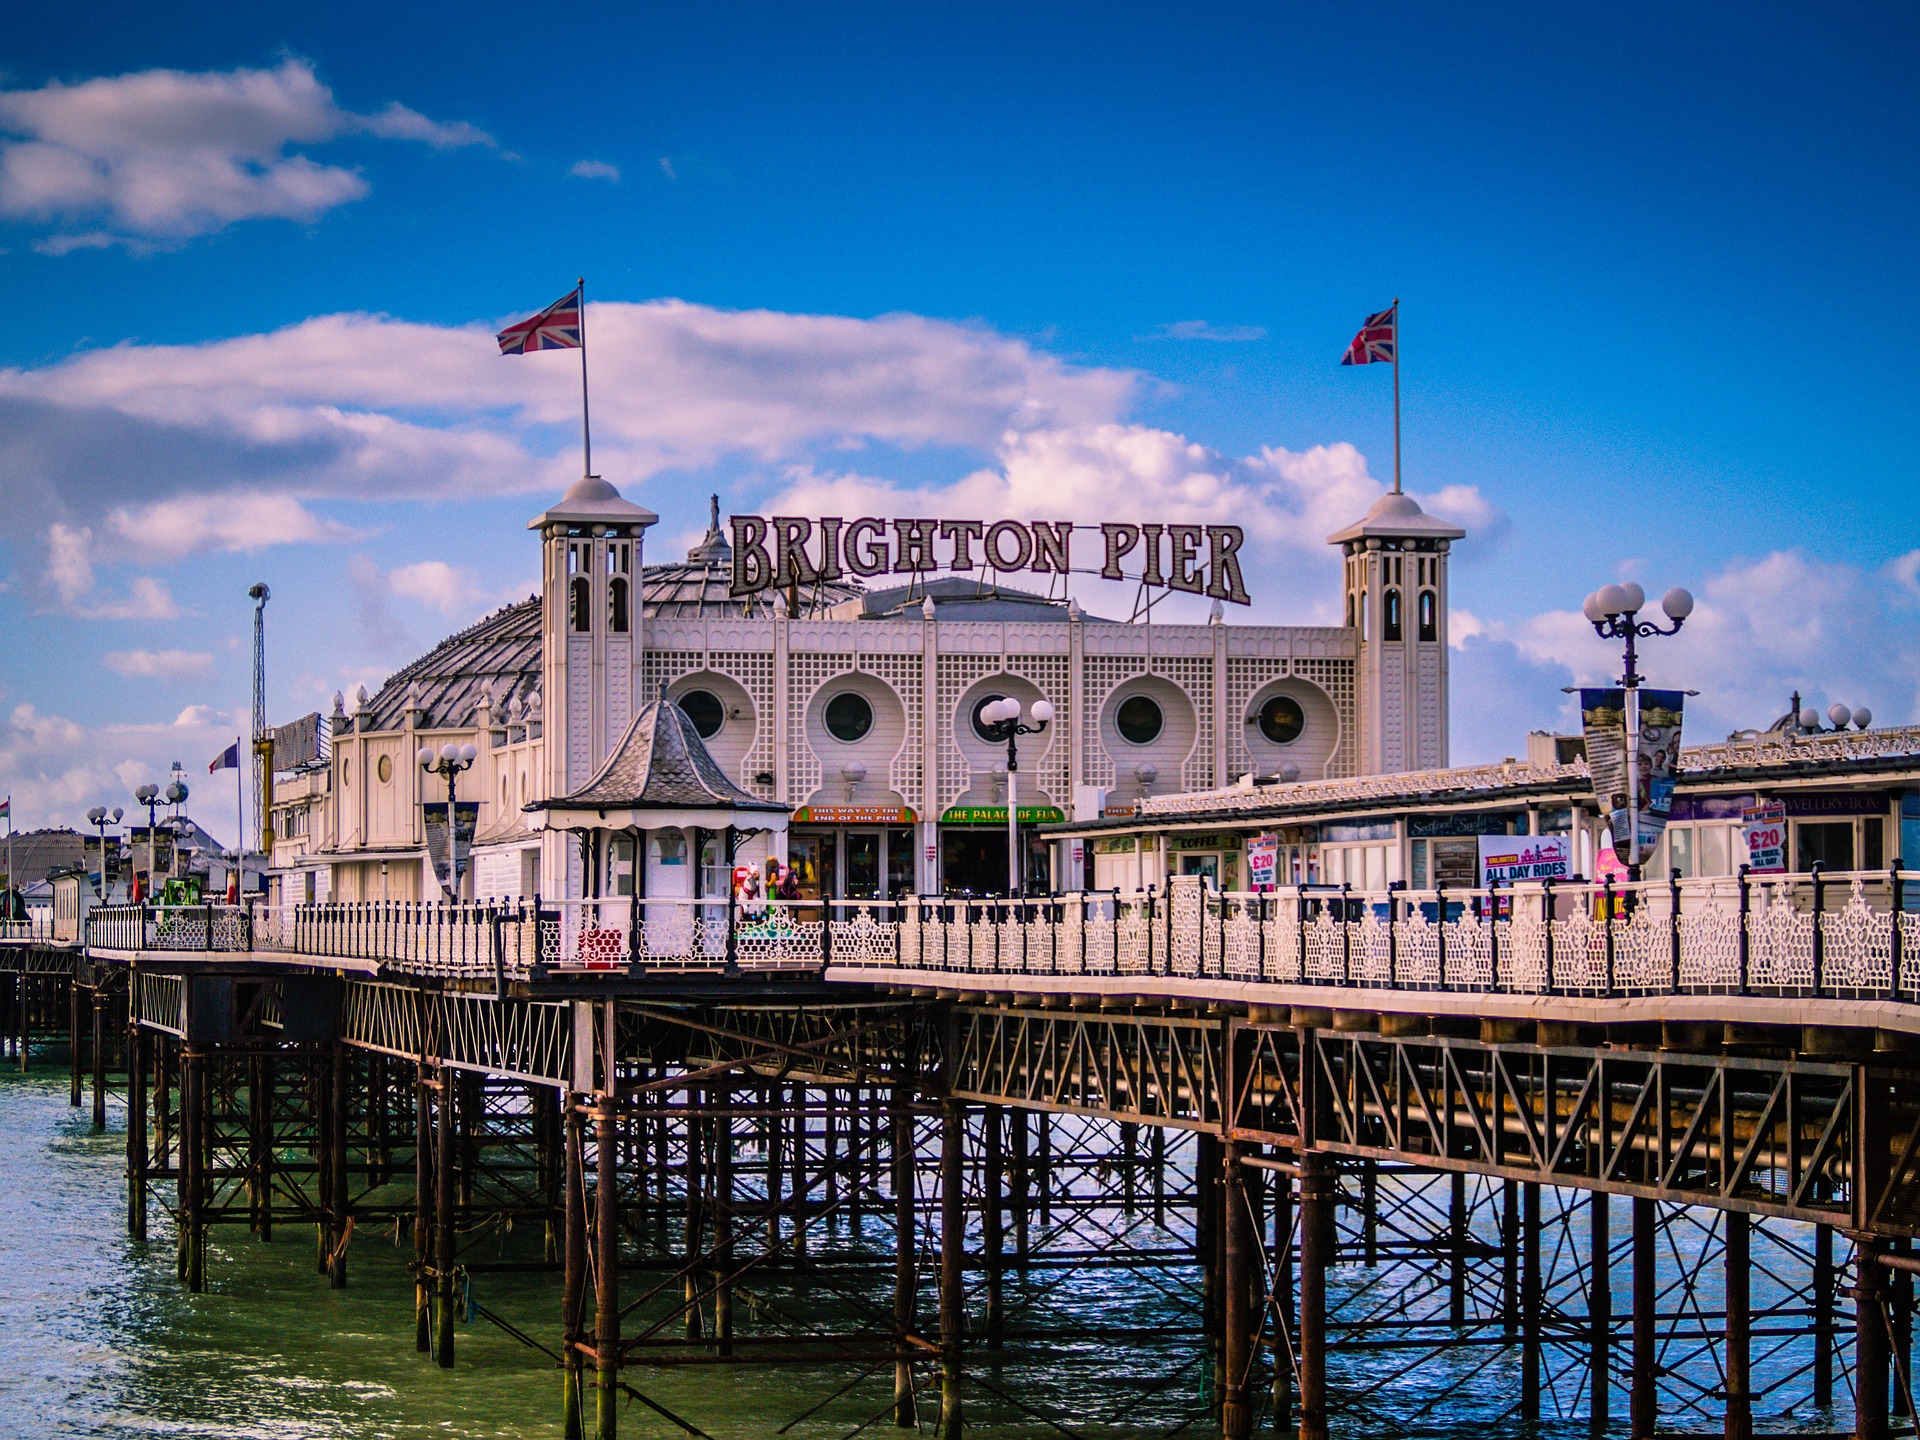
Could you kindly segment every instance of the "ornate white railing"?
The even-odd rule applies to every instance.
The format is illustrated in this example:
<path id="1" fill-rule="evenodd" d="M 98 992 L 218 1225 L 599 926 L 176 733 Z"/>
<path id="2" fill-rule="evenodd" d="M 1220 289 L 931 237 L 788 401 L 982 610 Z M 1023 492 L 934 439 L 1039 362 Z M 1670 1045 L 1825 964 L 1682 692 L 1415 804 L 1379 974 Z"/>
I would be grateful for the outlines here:
<path id="1" fill-rule="evenodd" d="M 315 958 L 364 960 L 415 974 L 503 979 L 599 971 L 919 970 L 964 975 L 1126 976 L 1231 980 L 1366 989 L 1587 996 L 1706 994 L 1881 998 L 1920 1003 L 1920 873 L 1890 871 L 1616 883 L 1544 882 L 1489 889 L 1361 892 L 1348 887 L 1291 887 L 1260 894 L 1213 892 L 1197 877 L 1176 877 L 1165 891 L 1095 892 L 1019 900 L 919 897 L 898 901 L 772 901 L 748 907 L 719 900 L 616 898 L 498 904 L 325 904 L 268 912 L 221 906 L 104 906 L 89 915 L 88 943 L 105 949 L 223 951 L 265 948 Z"/>

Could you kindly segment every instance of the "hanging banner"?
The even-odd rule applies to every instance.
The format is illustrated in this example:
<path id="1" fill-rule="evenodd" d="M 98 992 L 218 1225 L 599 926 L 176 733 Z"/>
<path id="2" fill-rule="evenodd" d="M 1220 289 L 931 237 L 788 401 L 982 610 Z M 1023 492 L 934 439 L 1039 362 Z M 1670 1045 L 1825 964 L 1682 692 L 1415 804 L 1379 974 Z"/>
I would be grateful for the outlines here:
<path id="1" fill-rule="evenodd" d="M 1786 869 L 1786 847 L 1787 825 L 1785 805 L 1779 801 L 1770 802 L 1745 808 L 1742 812 L 1742 835 L 1747 847 L 1751 873 L 1784 873 Z"/>
<path id="2" fill-rule="evenodd" d="M 1572 876 L 1571 838 L 1567 833 L 1541 836 L 1478 836 L 1479 885 L 1507 885 L 1517 881 L 1565 880 Z"/>
<path id="3" fill-rule="evenodd" d="M 1254 893 L 1264 893 L 1277 888 L 1276 875 L 1279 851 L 1278 835 L 1273 833 L 1262 833 L 1249 838 L 1246 849 L 1249 887 Z"/>
<path id="4" fill-rule="evenodd" d="M 445 802 L 423 804 L 427 848 L 437 880 L 449 899 L 457 896 L 461 879 L 466 872 L 471 854 L 479 807 L 475 801 L 456 801 L 455 806 L 455 839 L 453 868 L 449 869 L 447 810 Z"/>
<path id="5" fill-rule="evenodd" d="M 1661 839 L 1669 817 L 1678 772 L 1684 695 L 1683 691 L 1642 689 L 1639 693 L 1639 739 L 1637 748 L 1639 843 L 1641 859 L 1648 857 Z"/>
<path id="6" fill-rule="evenodd" d="M 1646 689 L 1638 691 L 1639 722 L 1630 797 L 1628 768 L 1627 693 L 1619 688 L 1580 690 L 1587 761 L 1596 798 L 1609 817 L 1616 853 L 1623 862 L 1631 862 L 1634 837 L 1629 828 L 1630 810 L 1637 810 L 1639 851 L 1643 861 L 1658 844 L 1669 816 L 1678 764 L 1684 692 Z"/>

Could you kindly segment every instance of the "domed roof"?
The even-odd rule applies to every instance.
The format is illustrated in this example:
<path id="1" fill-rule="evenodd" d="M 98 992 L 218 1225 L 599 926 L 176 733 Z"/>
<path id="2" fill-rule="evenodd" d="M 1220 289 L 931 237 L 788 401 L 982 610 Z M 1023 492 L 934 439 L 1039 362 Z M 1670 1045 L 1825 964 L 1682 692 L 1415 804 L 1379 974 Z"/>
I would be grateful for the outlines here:
<path id="1" fill-rule="evenodd" d="M 733 550 L 721 527 L 718 496 L 710 495 L 710 523 L 704 538 L 689 550 L 686 561 L 645 565 L 641 577 L 642 614 L 648 618 L 711 616 L 769 615 L 784 597 L 772 590 L 741 598 L 731 595 Z M 862 587 L 848 580 L 821 581 L 799 588 L 800 614 L 816 617 L 832 607 L 863 595 Z"/>
<path id="2" fill-rule="evenodd" d="M 1463 528 L 1426 514 L 1412 496 L 1401 492 L 1387 492 L 1370 507 L 1365 518 L 1328 536 L 1329 543 L 1338 544 L 1369 537 L 1395 538 L 1460 539 L 1467 534 Z"/>
<path id="3" fill-rule="evenodd" d="M 611 524 L 636 526 L 643 529 L 658 522 L 657 514 L 622 497 L 616 487 L 602 477 L 589 475 L 574 481 L 557 504 L 528 522 L 528 529 L 541 529 L 550 524 Z"/>

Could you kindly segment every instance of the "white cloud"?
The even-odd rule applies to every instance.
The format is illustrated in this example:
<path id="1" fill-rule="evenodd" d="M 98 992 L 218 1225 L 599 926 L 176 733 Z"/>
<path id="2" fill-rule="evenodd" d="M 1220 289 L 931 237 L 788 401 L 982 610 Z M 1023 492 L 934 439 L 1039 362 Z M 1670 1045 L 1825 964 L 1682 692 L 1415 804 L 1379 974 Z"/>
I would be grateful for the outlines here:
<path id="1" fill-rule="evenodd" d="M 344 543 L 364 538 L 364 533 L 312 513 L 290 495 L 216 494 L 185 495 L 137 506 L 117 508 L 107 516 L 107 530 L 127 547 L 148 556 L 174 560 L 200 551 L 252 552 L 275 545 L 310 543 Z"/>
<path id="2" fill-rule="evenodd" d="M 1183 340 L 1195 340 L 1226 343 L 1248 343 L 1264 339 L 1267 333 L 1264 327 L 1240 324 L 1234 325 L 1215 325 L 1207 321 L 1195 319 L 1172 322 L 1165 325 L 1151 338 Z"/>
<path id="3" fill-rule="evenodd" d="M 662 172 L 670 181 L 678 179 L 676 168 L 669 157 L 663 156 L 658 159 L 659 166 Z"/>
<path id="4" fill-rule="evenodd" d="M 240 718 L 203 704 L 188 705 L 170 722 L 87 726 L 61 715 L 41 713 L 32 703 L 20 703 L 0 721 L 0 793 L 11 793 L 16 826 L 23 828 L 73 823 L 92 805 L 120 806 L 133 815 L 132 788 L 145 781 L 163 781 L 175 759 L 183 762 L 190 775 L 204 775 L 205 763 L 245 727 Z M 232 790 L 228 784 L 213 801 L 190 800 L 188 808 L 218 833 L 231 834 Z"/>
<path id="5" fill-rule="evenodd" d="M 137 650 L 108 652 L 102 656 L 102 662 L 108 669 L 124 676 L 178 681 L 205 676 L 213 670 L 213 656 L 209 653 L 171 649 L 162 651 Z"/>
<path id="6" fill-rule="evenodd" d="M 455 616 L 470 612 L 488 599 L 485 589 L 472 571 L 435 560 L 405 565 L 388 572 L 386 579 L 393 592 L 400 597 L 425 604 L 445 616 Z"/>
<path id="7" fill-rule="evenodd" d="M 13 137 L 0 143 L 0 215 L 45 222 L 105 220 L 107 228 L 54 236 L 40 244 L 51 253 L 128 241 L 177 241 L 215 231 L 242 220 L 269 218 L 308 221 L 368 193 L 368 182 L 355 170 L 318 161 L 290 149 L 357 134 L 422 142 L 440 148 L 493 142 L 473 125 L 437 123 L 397 103 L 366 116 L 343 109 L 305 60 L 290 58 L 271 70 L 249 69 L 216 72 L 148 71 L 0 93 L 0 130 Z"/>
<path id="8" fill-rule="evenodd" d="M 116 597 L 97 588 L 93 559 L 94 539 L 91 528 L 56 522 L 48 527 L 46 538 L 48 558 L 44 576 L 47 590 L 62 610 L 79 617 L 92 619 L 161 621 L 180 618 L 186 612 L 175 602 L 165 582 L 146 576 L 133 576 L 124 595 Z"/>
<path id="9" fill-rule="evenodd" d="M 569 174 L 577 178 L 588 179 L 604 179 L 617 184 L 621 178 L 621 173 L 618 167 L 612 163 L 596 160 L 583 159 L 574 163 L 570 168 Z"/>

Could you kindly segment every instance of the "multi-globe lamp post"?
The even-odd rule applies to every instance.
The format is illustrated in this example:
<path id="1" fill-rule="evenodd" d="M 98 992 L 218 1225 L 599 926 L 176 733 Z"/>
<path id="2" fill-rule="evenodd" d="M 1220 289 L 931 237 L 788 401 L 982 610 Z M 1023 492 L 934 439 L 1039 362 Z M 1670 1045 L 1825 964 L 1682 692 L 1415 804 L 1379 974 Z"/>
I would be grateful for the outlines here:
<path id="1" fill-rule="evenodd" d="M 1054 717 L 1054 705 L 1043 699 L 1036 701 L 1025 711 L 1033 723 L 1023 723 L 1023 707 L 1017 699 L 1004 697 L 982 706 L 978 714 L 981 735 L 992 743 L 1005 742 L 1007 747 L 1007 806 L 1009 857 L 1009 899 L 1018 898 L 1022 892 L 1018 813 L 1017 780 L 1018 768 L 1017 737 L 1024 734 L 1038 734 L 1046 729 Z"/>
<path id="2" fill-rule="evenodd" d="M 105 844 L 105 828 L 110 823 L 118 826 L 125 814 L 122 808 L 116 807 L 110 811 L 101 806 L 95 806 L 88 811 L 87 819 L 97 828 L 100 860 L 100 878 L 97 890 L 98 897 L 104 904 L 108 886 L 107 854 Z"/>
<path id="3" fill-rule="evenodd" d="M 157 809 L 164 804 L 177 808 L 190 796 L 189 786 L 177 779 L 168 784 L 164 789 L 150 782 L 135 788 L 133 794 L 137 803 L 146 807 L 149 813 L 147 881 L 143 898 L 149 898 L 154 885 L 157 860 Z"/>
<path id="4" fill-rule="evenodd" d="M 1638 880 L 1641 861 L 1640 836 L 1638 750 L 1640 734 L 1638 691 L 1645 678 L 1638 673 L 1637 640 L 1677 634 L 1694 608 L 1694 598 L 1685 588 L 1673 587 L 1661 599 L 1661 609 L 1670 623 L 1664 627 L 1657 620 L 1641 620 L 1640 613 L 1648 601 L 1644 589 L 1634 582 L 1607 584 L 1586 597 L 1582 610 L 1600 638 L 1623 640 L 1623 664 L 1620 684 L 1625 697 L 1627 823 L 1629 831 L 1629 877 Z"/>
<path id="5" fill-rule="evenodd" d="M 424 773 L 444 776 L 447 789 L 447 813 L 448 881 L 445 888 L 456 897 L 460 878 L 456 801 L 456 781 L 459 774 L 471 768 L 477 757 L 477 748 L 471 743 L 457 744 L 448 741 L 437 749 L 431 745 L 422 745 L 415 756 Z"/>

